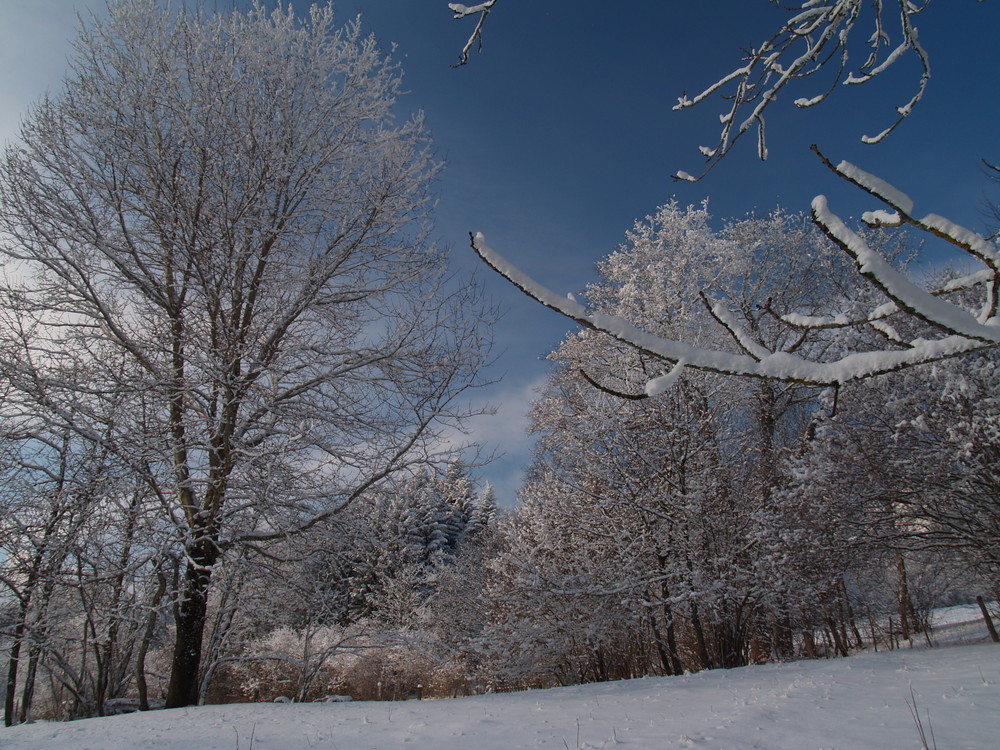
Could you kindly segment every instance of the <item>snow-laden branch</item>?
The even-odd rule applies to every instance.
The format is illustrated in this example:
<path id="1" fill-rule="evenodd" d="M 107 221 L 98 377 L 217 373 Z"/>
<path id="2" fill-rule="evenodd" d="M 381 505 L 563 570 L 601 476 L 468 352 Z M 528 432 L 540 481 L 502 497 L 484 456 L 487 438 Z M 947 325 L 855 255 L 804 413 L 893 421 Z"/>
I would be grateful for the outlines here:
<path id="1" fill-rule="evenodd" d="M 884 336 L 887 349 L 851 352 L 833 361 L 820 361 L 796 354 L 795 349 L 769 350 L 747 333 L 725 305 L 701 296 L 713 319 L 731 336 L 743 354 L 702 347 L 653 334 L 622 318 L 587 308 L 571 295 L 564 296 L 545 287 L 514 266 L 488 245 L 483 234 L 472 235 L 472 248 L 489 265 L 528 296 L 589 329 L 604 333 L 650 356 L 676 364 L 668 374 L 647 384 L 646 393 L 653 396 L 674 381 L 685 367 L 721 373 L 824 386 L 836 385 L 1000 344 L 1000 320 L 997 316 L 997 294 L 1000 260 L 995 246 L 974 232 L 933 214 L 920 220 L 913 217 L 913 201 L 887 183 L 845 162 L 833 168 L 839 175 L 887 203 L 903 222 L 939 236 L 987 265 L 987 269 L 959 278 L 938 290 L 928 291 L 909 280 L 830 210 L 823 195 L 813 201 L 813 220 L 826 235 L 852 257 L 860 273 L 886 298 L 866 315 L 813 316 L 790 313 L 779 315 L 770 310 L 770 300 L 759 304 L 791 327 L 807 330 L 870 326 Z M 885 319 L 903 313 L 941 333 L 938 337 L 906 340 Z M 984 304 L 977 316 L 945 298 L 951 292 L 983 287 Z"/>
<path id="2" fill-rule="evenodd" d="M 698 181 L 714 167 L 746 132 L 756 130 L 758 155 L 762 160 L 767 158 L 765 111 L 791 82 L 813 76 L 825 69 L 831 74 L 823 88 L 810 96 L 796 98 L 793 103 L 799 108 L 813 107 L 829 98 L 839 85 L 859 85 L 867 83 L 884 73 L 902 58 L 915 57 L 921 69 L 915 92 L 905 103 L 895 106 L 896 118 L 875 136 L 863 135 L 861 141 L 871 144 L 881 142 L 908 117 L 923 97 L 931 76 L 930 58 L 921 44 L 912 18 L 929 7 L 931 0 L 803 0 L 787 6 L 777 0 L 769 0 L 790 15 L 782 26 L 766 40 L 746 52 L 741 64 L 694 96 L 681 95 L 673 109 L 680 110 L 695 106 L 716 94 L 722 94 L 730 104 L 719 117 L 722 128 L 715 146 L 700 146 L 699 150 L 706 160 L 706 167 L 696 176 L 681 170 L 673 175 L 678 180 Z M 466 64 L 471 50 L 477 43 L 481 46 L 484 22 L 498 0 L 488 1 L 469 6 L 459 3 L 448 3 L 456 19 L 478 16 L 477 24 L 462 50 L 457 67 Z M 854 69 L 848 67 L 849 58 L 857 48 L 868 51 L 864 62 Z M 858 31 L 864 41 L 852 44 L 852 32 L 866 26 L 865 31 Z"/>
<path id="3" fill-rule="evenodd" d="M 817 196 L 812 202 L 812 214 L 815 221 L 827 236 L 854 258 L 860 273 L 870 280 L 901 309 L 932 325 L 954 334 L 993 343 L 1000 342 L 1000 329 L 995 325 L 986 326 L 961 308 L 913 284 L 884 258 L 870 247 L 863 237 L 848 227 L 841 219 L 831 212 L 825 196 Z"/>
<path id="4" fill-rule="evenodd" d="M 897 119 L 875 136 L 862 136 L 864 143 L 877 143 L 887 137 L 911 112 L 924 95 L 931 73 L 929 57 L 918 41 L 918 31 L 911 18 L 930 5 L 930 0 L 920 3 L 898 0 L 888 3 L 882 0 L 804 0 L 800 6 L 786 8 L 794 13 L 777 32 L 758 46 L 749 50 L 741 65 L 693 97 L 681 95 L 674 110 L 690 108 L 721 91 L 731 103 L 720 116 L 721 130 L 716 146 L 702 146 L 699 150 L 706 159 L 706 167 L 697 177 L 681 170 L 674 175 L 677 180 L 696 181 L 709 172 L 731 149 L 744 133 L 756 128 L 759 158 L 767 158 L 764 112 L 790 82 L 815 75 L 824 68 L 837 70 L 827 87 L 811 97 L 800 97 L 793 102 L 799 108 L 812 107 L 826 100 L 840 84 L 855 85 L 869 82 L 911 52 L 920 61 L 921 73 L 916 92 L 906 103 L 896 107 Z M 862 19 L 864 5 L 872 5 L 872 28 L 864 43 L 870 53 L 856 73 L 848 72 L 849 38 Z M 886 27 L 886 16 L 896 17 L 894 10 L 899 14 L 899 43 L 890 48 L 890 34 Z M 736 90 L 725 93 L 734 84 Z"/>
<path id="5" fill-rule="evenodd" d="M 893 210 L 890 221 L 882 220 L 887 215 L 884 211 L 866 212 L 862 218 L 870 224 L 891 226 L 909 224 L 946 241 L 986 266 L 982 271 L 957 280 L 945 292 L 982 284 L 986 292 L 980 313 L 974 319 L 967 312 L 943 300 L 933 300 L 935 294 L 918 288 L 906 281 L 866 246 L 859 236 L 829 214 L 824 197 L 820 196 L 813 202 L 814 219 L 829 237 L 854 257 L 861 273 L 875 283 L 893 302 L 930 323 L 951 332 L 974 337 L 982 337 L 982 328 L 997 317 L 998 309 L 998 281 L 1000 277 L 1000 252 L 996 245 L 977 233 L 932 212 L 919 219 L 914 213 L 914 202 L 904 193 L 883 180 L 845 161 L 835 166 L 814 145 L 812 149 L 828 167 L 841 177 L 883 202 Z M 873 267 L 881 261 L 883 265 L 876 274 Z M 831 219 L 830 225 L 823 220 L 823 215 Z M 919 301 L 916 305 L 909 304 L 906 300 Z M 974 327 L 967 329 L 970 319 Z M 931 317 L 924 317 L 925 312 L 931 313 Z"/>
<path id="6" fill-rule="evenodd" d="M 461 19 L 471 15 L 480 15 L 477 24 L 462 50 L 459 61 L 454 67 L 458 67 L 466 64 L 471 50 L 477 43 L 482 46 L 482 32 L 486 18 L 497 0 L 489 0 L 469 7 L 460 3 L 450 3 L 448 7 L 454 14 L 454 18 Z"/>

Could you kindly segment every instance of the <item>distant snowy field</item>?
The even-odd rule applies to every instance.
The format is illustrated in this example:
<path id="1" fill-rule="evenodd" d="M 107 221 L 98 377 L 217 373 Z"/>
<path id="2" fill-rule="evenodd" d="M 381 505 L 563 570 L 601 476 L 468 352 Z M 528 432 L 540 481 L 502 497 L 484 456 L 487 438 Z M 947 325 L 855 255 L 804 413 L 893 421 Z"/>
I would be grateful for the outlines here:
<path id="1" fill-rule="evenodd" d="M 1000 745 L 1000 645 L 989 642 L 976 606 L 951 608 L 937 612 L 935 646 L 857 655 L 846 659 L 818 660 L 711 671 L 682 677 L 654 678 L 507 694 L 434 701 L 303 704 L 243 704 L 197 707 L 63 723 L 40 723 L 0 730 L 0 748 L 6 750 L 132 750 L 139 747 L 167 750 L 382 750 L 387 748 L 497 750 L 542 747 L 573 750 L 607 748 L 813 750 L 873 748 L 919 750 L 923 745 L 909 705 L 915 699 L 929 748 L 996 750 Z"/>

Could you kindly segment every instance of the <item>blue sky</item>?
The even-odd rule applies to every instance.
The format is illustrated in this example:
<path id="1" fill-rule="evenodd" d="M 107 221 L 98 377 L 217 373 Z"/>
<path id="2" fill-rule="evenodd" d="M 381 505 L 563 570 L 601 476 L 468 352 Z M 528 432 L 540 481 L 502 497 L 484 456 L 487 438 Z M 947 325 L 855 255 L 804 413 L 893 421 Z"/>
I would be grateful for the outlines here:
<path id="1" fill-rule="evenodd" d="M 851 217 L 874 205 L 826 171 L 807 147 L 816 142 L 832 160 L 847 159 L 895 184 L 915 198 L 918 212 L 935 212 L 982 231 L 982 203 L 989 190 L 979 159 L 1000 160 L 1000 58 L 995 49 L 1000 24 L 1000 0 L 936 0 L 917 19 L 921 42 L 931 57 L 932 77 L 925 100 L 883 145 L 863 146 L 860 135 L 877 133 L 894 120 L 894 107 L 906 103 L 915 88 L 920 66 L 906 58 L 874 85 L 838 89 L 831 100 L 809 111 L 793 110 L 792 99 L 818 94 L 824 81 L 805 81 L 771 107 L 768 122 L 770 159 L 760 163 L 750 137 L 699 184 L 676 183 L 669 176 L 679 168 L 697 174 L 702 164 L 697 146 L 714 145 L 724 101 L 709 101 L 690 111 L 671 111 L 681 93 L 695 94 L 738 65 L 742 49 L 766 39 L 784 16 L 766 0 L 619 3 L 608 0 L 501 1 L 487 22 L 483 50 L 465 68 L 451 69 L 475 21 L 453 21 L 445 0 L 342 0 L 334 4 L 344 21 L 362 13 L 364 24 L 403 65 L 408 92 L 400 111 L 424 110 L 439 156 L 448 164 L 439 184 L 438 237 L 453 248 L 455 261 L 461 268 L 477 268 L 466 240 L 469 231 L 484 231 L 493 247 L 542 282 L 559 291 L 580 291 L 593 277 L 594 263 L 615 249 L 632 223 L 674 197 L 686 204 L 706 199 L 718 221 L 780 206 L 805 211 L 814 194 L 828 194 L 833 209 Z M 490 295 L 508 311 L 495 330 L 499 355 L 494 373 L 501 381 L 480 395 L 498 406 L 498 415 L 472 424 L 474 435 L 507 456 L 480 472 L 496 486 L 502 502 L 511 503 L 531 448 L 523 430 L 527 403 L 546 372 L 544 357 L 571 328 L 556 314 L 537 305 L 482 268 L 480 275 Z M 76 23 L 74 12 L 103 12 L 104 0 L 0 0 L 0 138 L 12 138 L 20 111 L 45 90 L 58 90 Z M 208 9 L 247 5 L 243 0 L 204 0 Z"/>

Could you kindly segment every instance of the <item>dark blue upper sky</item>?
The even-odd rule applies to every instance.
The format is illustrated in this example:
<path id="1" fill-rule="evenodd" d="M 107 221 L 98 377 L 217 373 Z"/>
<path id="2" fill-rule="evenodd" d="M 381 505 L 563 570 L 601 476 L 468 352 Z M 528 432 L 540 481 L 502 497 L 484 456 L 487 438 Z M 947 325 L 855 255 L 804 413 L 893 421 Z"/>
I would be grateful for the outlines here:
<path id="1" fill-rule="evenodd" d="M 341 0 L 334 4 L 343 21 L 361 13 L 364 24 L 403 65 L 408 92 L 400 112 L 422 109 L 446 168 L 439 185 L 438 234 L 462 268 L 477 266 L 467 245 L 468 231 L 483 231 L 497 250 L 556 291 L 579 291 L 593 276 L 595 261 L 613 251 L 633 222 L 675 197 L 682 203 L 708 202 L 718 220 L 777 207 L 806 211 L 814 194 L 828 194 L 833 209 L 848 217 L 877 206 L 829 173 L 808 149 L 815 142 L 835 161 L 850 160 L 912 195 L 920 212 L 936 212 L 978 230 L 984 229 L 983 200 L 989 189 L 979 159 L 1000 160 L 1000 58 L 995 40 L 1000 29 L 1000 0 L 935 0 L 917 19 L 921 42 L 931 57 L 932 77 L 925 99 L 889 139 L 878 146 L 863 145 L 859 137 L 883 130 L 915 90 L 920 68 L 914 59 L 903 59 L 879 81 L 860 87 L 841 87 L 829 101 L 805 112 L 791 106 L 793 99 L 818 94 L 828 79 L 805 80 L 775 103 L 768 114 L 769 160 L 759 163 L 751 135 L 699 184 L 675 183 L 669 176 L 679 169 L 698 174 L 703 164 L 697 146 L 714 146 L 725 102 L 719 99 L 679 113 L 671 110 L 681 93 L 696 94 L 740 63 L 742 49 L 764 41 L 786 17 L 766 0 L 705 0 L 701 2 L 612 2 L 608 0 L 500 1 L 486 23 L 483 51 L 461 69 L 452 68 L 475 20 L 453 21 L 445 0 Z M 475 423 L 474 433 L 509 455 L 481 473 L 497 486 L 501 501 L 512 502 L 530 446 L 522 432 L 527 401 L 545 371 L 544 356 L 570 328 L 559 316 L 522 296 L 484 268 L 481 275 L 489 293 L 509 311 L 496 330 L 500 382 L 484 394 L 500 408 L 498 416 Z M 0 62 L 7 74 L 0 81 L 0 136 L 9 137 L 18 112 L 47 88 L 57 89 L 74 26 L 73 9 L 101 11 L 104 0 L 0 0 Z M 235 0 L 205 0 L 204 7 L 228 9 Z M 865 58 L 859 46 L 854 53 L 858 66 Z M 860 42 L 869 32 L 865 27 L 855 32 Z M 309 3 L 297 0 L 292 5 L 305 11 Z"/>

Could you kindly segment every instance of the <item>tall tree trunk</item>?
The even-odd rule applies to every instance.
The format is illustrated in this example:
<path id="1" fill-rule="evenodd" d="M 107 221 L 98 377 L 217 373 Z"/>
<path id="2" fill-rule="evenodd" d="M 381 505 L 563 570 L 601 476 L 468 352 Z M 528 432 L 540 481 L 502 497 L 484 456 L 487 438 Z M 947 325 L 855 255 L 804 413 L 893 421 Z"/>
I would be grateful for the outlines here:
<path id="1" fill-rule="evenodd" d="M 671 608 L 665 601 L 661 606 L 665 626 L 662 630 L 655 615 L 650 612 L 649 621 L 653 634 L 658 656 L 664 671 L 665 675 L 683 675 L 683 665 L 679 656 L 675 625 Z"/>
<path id="2" fill-rule="evenodd" d="M 914 612 L 914 608 L 909 593 L 907 575 L 904 557 L 900 552 L 896 552 L 896 557 L 899 591 L 899 610 L 901 629 L 901 635 L 904 640 L 910 640 L 911 636 L 911 626 Z"/>
<path id="3" fill-rule="evenodd" d="M 1000 637 L 995 627 L 991 616 L 983 597 L 980 595 L 976 597 L 977 603 L 983 615 L 988 631 L 993 642 L 1000 642 Z"/>
<path id="4" fill-rule="evenodd" d="M 674 671 L 675 675 L 682 675 L 684 671 L 680 656 L 676 636 L 676 628 L 672 613 L 669 609 L 666 610 L 670 617 L 668 621 L 666 634 L 667 640 L 667 648 Z"/>
<path id="5" fill-rule="evenodd" d="M 30 645 L 28 651 L 28 661 L 25 673 L 18 722 L 23 723 L 29 720 L 31 707 L 33 700 L 38 665 L 42 652 L 42 645 L 47 639 L 48 627 L 48 608 L 54 592 L 55 586 L 54 574 L 50 571 L 40 577 L 40 587 L 30 595 L 29 602 L 33 599 L 38 608 L 32 617 L 33 623 L 28 627 L 26 619 L 22 637 L 30 632 Z"/>
<path id="6" fill-rule="evenodd" d="M 154 634 L 158 617 L 158 607 L 166 593 L 167 585 L 167 577 L 158 564 L 155 570 L 157 581 L 157 587 L 151 602 L 150 611 L 147 617 L 144 630 L 137 649 L 135 665 L 135 672 L 139 703 L 139 708 L 144 711 L 149 710 L 148 691 L 146 676 L 145 662 L 150 642 Z"/>
<path id="7" fill-rule="evenodd" d="M 14 630 L 8 661 L 8 671 L 5 695 L 4 722 L 8 728 L 15 723 L 15 699 L 21 650 L 25 631 L 24 619 L 26 616 L 23 612 Z"/>
<path id="8" fill-rule="evenodd" d="M 819 656 L 815 641 L 814 633 L 812 628 L 807 626 L 803 628 L 802 632 L 803 646 L 803 651 L 806 658 L 813 659 Z"/>
<path id="9" fill-rule="evenodd" d="M 843 638 L 841 630 L 834 618 L 828 609 L 827 620 L 828 630 L 833 642 L 836 653 L 843 657 L 847 657 L 849 653 L 847 646 Z"/>
<path id="10" fill-rule="evenodd" d="M 117 567 L 112 580 L 112 588 L 107 617 L 110 621 L 102 643 L 100 638 L 95 646 L 95 659 L 98 669 L 95 691 L 96 708 L 99 716 L 105 716 L 105 702 L 110 698 L 117 698 L 121 689 L 127 663 L 130 643 L 126 641 L 124 648 L 119 650 L 120 631 L 123 619 L 122 611 L 126 593 L 125 581 L 137 524 L 137 516 L 142 496 L 140 492 L 133 491 L 129 506 L 126 526 L 123 534 L 122 549 L 116 561 Z"/>
<path id="11" fill-rule="evenodd" d="M 208 594 L 213 568 L 219 557 L 219 551 L 214 539 L 201 535 L 190 548 L 179 601 L 175 609 L 176 637 L 172 660 L 166 707 L 171 708 L 197 704 L 199 696 L 199 672 L 204 632 L 207 619 Z"/>
<path id="12" fill-rule="evenodd" d="M 786 615 L 780 615 L 776 612 L 773 616 L 772 623 L 772 634 L 773 650 L 774 656 L 780 659 L 789 659 L 794 656 L 795 646 L 792 632 L 792 628 L 789 623 Z"/>
<path id="13" fill-rule="evenodd" d="M 36 591 L 45 573 L 43 567 L 50 542 L 58 527 L 62 513 L 58 505 L 54 505 L 50 510 L 40 546 L 36 550 L 22 591 L 19 596 L 18 620 L 14 630 L 8 665 L 8 673 L 5 697 L 4 726 L 12 726 L 15 720 L 15 698 L 22 645 L 28 630 L 28 620 L 36 595 Z M 63 475 L 65 471 L 65 454 L 61 458 L 59 483 L 57 489 L 57 494 L 63 491 Z M 50 572 L 53 566 L 48 565 Z"/>
<path id="14" fill-rule="evenodd" d="M 676 626 L 672 608 L 670 604 L 670 593 L 665 577 L 660 584 L 661 606 L 661 615 L 666 626 L 666 648 L 669 659 L 669 667 L 666 674 L 683 675 L 683 666 L 680 658 L 676 635 Z M 659 571 L 665 575 L 667 568 L 667 561 L 664 555 L 658 554 Z M 659 632 L 655 631 L 659 640 Z"/>
<path id="15" fill-rule="evenodd" d="M 27 669 L 26 669 L 21 703 L 18 718 L 19 723 L 27 723 L 30 719 L 30 713 L 33 700 L 38 663 L 41 655 L 41 650 L 40 646 L 33 644 L 29 649 Z"/>
<path id="16" fill-rule="evenodd" d="M 702 622 L 699 614 L 697 605 L 693 603 L 690 606 L 691 614 L 690 618 L 695 634 L 699 659 L 701 663 L 701 669 L 712 669 L 714 665 L 709 652 Z"/>
<path id="17" fill-rule="evenodd" d="M 661 634 L 654 614 L 650 611 L 647 615 L 648 624 L 650 628 L 659 661 L 665 675 L 670 676 L 674 674 L 673 666 L 665 645 L 665 639 Z"/>
<path id="18" fill-rule="evenodd" d="M 856 646 L 859 650 L 864 647 L 864 641 L 859 628 L 857 625 L 856 618 L 845 581 L 842 576 L 839 581 L 839 586 L 841 593 L 842 600 L 846 613 L 847 621 L 855 638 Z"/>

